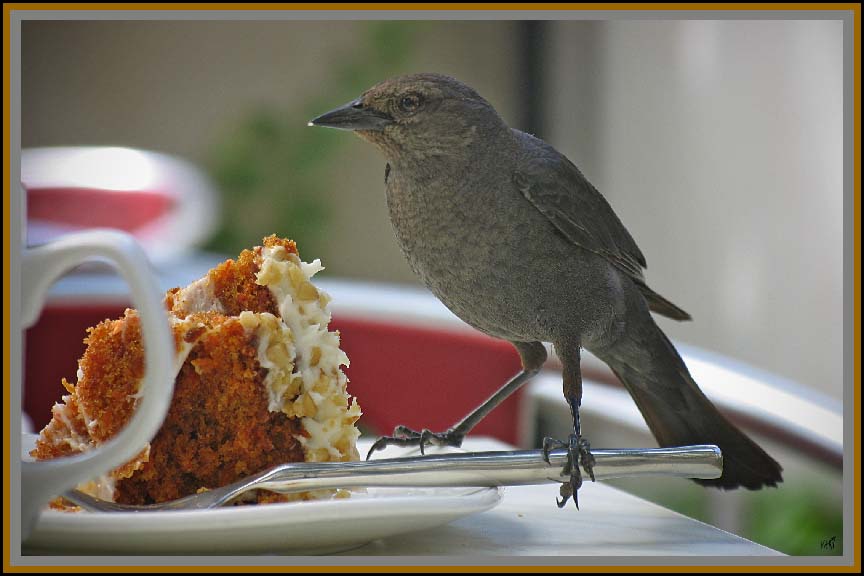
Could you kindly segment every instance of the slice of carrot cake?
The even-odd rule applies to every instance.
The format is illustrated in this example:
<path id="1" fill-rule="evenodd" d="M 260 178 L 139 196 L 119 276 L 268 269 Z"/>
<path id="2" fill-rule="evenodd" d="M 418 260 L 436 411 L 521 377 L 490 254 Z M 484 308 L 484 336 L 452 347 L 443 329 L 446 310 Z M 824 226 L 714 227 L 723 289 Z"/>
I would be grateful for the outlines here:
<path id="1" fill-rule="evenodd" d="M 339 333 L 329 331 L 329 297 L 313 285 L 310 278 L 322 268 L 320 261 L 302 263 L 293 241 L 270 236 L 259 246 L 221 264 L 190 286 L 170 290 L 164 297 L 175 339 L 177 373 L 171 408 L 158 434 L 132 461 L 80 487 L 104 499 L 137 504 L 161 502 L 233 482 L 243 477 L 284 462 L 357 460 L 359 405 L 347 392 L 347 379 L 340 367 L 348 365 L 348 358 L 339 347 Z M 105 321 L 88 330 L 87 348 L 79 363 L 76 384 L 63 380 L 67 393 L 53 409 L 53 419 L 41 432 L 32 456 L 46 459 L 83 452 L 112 438 L 130 418 L 137 401 L 145 362 L 138 312 L 128 308 L 123 318 Z M 329 496 L 332 490 L 286 496 L 258 490 L 251 498 L 258 502 Z"/>

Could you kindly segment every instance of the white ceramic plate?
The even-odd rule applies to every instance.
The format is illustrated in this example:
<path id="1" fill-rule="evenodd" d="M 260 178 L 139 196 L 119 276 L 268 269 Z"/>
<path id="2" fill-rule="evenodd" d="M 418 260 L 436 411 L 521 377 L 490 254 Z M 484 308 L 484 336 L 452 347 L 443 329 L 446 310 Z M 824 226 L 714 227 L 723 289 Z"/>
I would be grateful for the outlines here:
<path id="1" fill-rule="evenodd" d="M 501 501 L 501 488 L 368 488 L 365 493 L 354 493 L 350 498 L 330 500 L 234 507 L 199 511 L 132 513 L 44 512 L 32 535 L 24 545 L 24 554 L 83 554 L 87 555 L 116 554 L 197 554 L 218 555 L 271 553 L 309 555 L 325 554 L 352 549 L 377 539 L 439 526 L 461 517 L 490 509 Z M 362 455 L 369 444 L 364 442 L 359 447 Z M 396 456 L 391 447 L 383 456 Z"/>

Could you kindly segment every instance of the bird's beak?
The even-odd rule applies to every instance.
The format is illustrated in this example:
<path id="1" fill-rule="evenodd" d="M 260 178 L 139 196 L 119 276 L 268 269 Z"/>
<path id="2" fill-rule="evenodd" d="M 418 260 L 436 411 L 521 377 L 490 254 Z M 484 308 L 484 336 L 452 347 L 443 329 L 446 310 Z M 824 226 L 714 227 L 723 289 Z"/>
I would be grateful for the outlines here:
<path id="1" fill-rule="evenodd" d="M 393 122 L 392 117 L 384 113 L 363 105 L 359 98 L 340 107 L 326 113 L 310 121 L 308 126 L 320 126 L 336 128 L 346 130 L 363 130 L 380 131 Z"/>

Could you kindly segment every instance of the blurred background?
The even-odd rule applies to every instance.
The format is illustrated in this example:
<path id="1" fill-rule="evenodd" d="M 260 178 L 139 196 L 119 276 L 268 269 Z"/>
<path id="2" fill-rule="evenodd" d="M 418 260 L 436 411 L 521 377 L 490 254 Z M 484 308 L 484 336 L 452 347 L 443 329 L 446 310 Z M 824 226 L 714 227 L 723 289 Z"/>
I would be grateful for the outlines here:
<path id="1" fill-rule="evenodd" d="M 307 120 L 352 99 L 376 82 L 396 74 L 423 71 L 447 73 L 476 88 L 511 125 L 540 136 L 566 154 L 608 199 L 647 257 L 649 285 L 691 313 L 695 321 L 683 324 L 657 319 L 673 340 L 724 355 L 797 384 L 839 404 L 843 390 L 842 168 L 843 38 L 841 21 L 620 21 L 345 21 L 295 22 L 140 21 L 24 21 L 22 31 L 22 149 L 62 146 L 118 146 L 166 154 L 195 166 L 212 193 L 201 200 L 212 217 L 187 249 L 230 257 L 272 233 L 295 239 L 305 260 L 320 258 L 327 268 L 320 277 L 419 288 L 401 255 L 390 228 L 383 191 L 384 160 L 374 148 L 347 133 L 306 127 Z M 792 555 L 841 553 L 819 547 L 823 538 L 842 535 L 840 469 L 820 463 L 783 463 L 792 476 L 780 490 L 734 496 L 745 519 L 734 521 L 735 532 Z M 712 520 L 712 504 L 701 489 L 668 490 L 643 482 L 619 485 L 695 517 Z"/>

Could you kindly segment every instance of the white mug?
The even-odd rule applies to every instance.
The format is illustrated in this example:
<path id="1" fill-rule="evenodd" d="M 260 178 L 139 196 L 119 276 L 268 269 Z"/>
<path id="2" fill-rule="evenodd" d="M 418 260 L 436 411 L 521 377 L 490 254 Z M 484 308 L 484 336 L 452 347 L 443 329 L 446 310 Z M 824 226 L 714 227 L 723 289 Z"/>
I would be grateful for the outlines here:
<path id="1" fill-rule="evenodd" d="M 65 271 L 88 260 L 105 259 L 115 266 L 130 288 L 133 306 L 140 312 L 145 353 L 145 374 L 141 388 L 142 397 L 130 422 L 113 438 L 104 444 L 77 455 L 41 461 L 21 461 L 21 540 L 25 540 L 35 526 L 41 511 L 51 499 L 82 482 L 92 479 L 129 461 L 154 437 L 167 414 L 173 392 L 174 343 L 160 289 L 148 259 L 143 250 L 130 234 L 114 230 L 92 230 L 68 235 L 42 246 L 22 249 L 20 274 L 22 330 L 32 326 L 38 318 L 48 289 Z"/>

